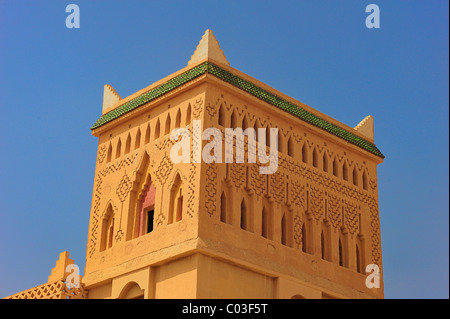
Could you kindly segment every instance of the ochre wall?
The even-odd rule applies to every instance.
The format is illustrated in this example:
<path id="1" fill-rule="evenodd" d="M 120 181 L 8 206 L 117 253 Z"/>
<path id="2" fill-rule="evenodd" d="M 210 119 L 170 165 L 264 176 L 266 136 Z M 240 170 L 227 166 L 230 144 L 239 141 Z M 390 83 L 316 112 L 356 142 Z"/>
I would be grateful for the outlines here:
<path id="1" fill-rule="evenodd" d="M 345 297 L 364 298 L 383 297 L 383 289 L 368 289 L 365 284 L 364 266 L 372 262 L 382 266 L 378 210 L 377 166 L 382 160 L 356 146 L 296 118 L 209 75 L 205 74 L 172 92 L 95 130 L 99 140 L 87 250 L 85 275 L 83 280 L 90 292 L 89 298 L 119 298 L 128 280 L 136 282 L 147 298 L 300 298 Z M 168 133 L 176 127 L 188 128 L 192 139 L 194 120 L 201 120 L 202 128 L 216 127 L 222 130 L 231 126 L 232 117 L 237 126 L 277 127 L 279 134 L 278 170 L 272 175 L 259 174 L 259 164 L 222 163 L 218 164 L 190 163 L 173 164 L 170 159 L 170 149 L 176 141 L 170 141 Z M 139 236 L 139 205 L 150 182 L 155 186 L 155 218 L 153 232 Z M 182 221 L 168 223 L 174 185 L 179 177 L 182 183 L 183 197 Z M 104 235 L 108 209 L 113 212 L 114 220 L 112 246 L 101 251 L 101 242 Z M 241 229 L 241 203 L 244 198 L 247 209 L 247 229 Z M 267 235 L 262 236 L 262 207 L 268 212 Z M 221 221 L 221 194 L 227 197 L 226 221 Z M 308 248 L 304 251 L 303 225 L 307 225 Z M 325 234 L 326 257 L 322 258 L 321 231 Z M 339 235 L 345 261 L 339 266 Z M 356 243 L 360 246 L 360 264 L 357 272 Z M 131 295 L 137 296 L 138 288 L 130 286 Z M 348 181 L 343 178 L 344 164 L 348 172 Z M 219 113 L 224 119 L 219 126 Z"/>

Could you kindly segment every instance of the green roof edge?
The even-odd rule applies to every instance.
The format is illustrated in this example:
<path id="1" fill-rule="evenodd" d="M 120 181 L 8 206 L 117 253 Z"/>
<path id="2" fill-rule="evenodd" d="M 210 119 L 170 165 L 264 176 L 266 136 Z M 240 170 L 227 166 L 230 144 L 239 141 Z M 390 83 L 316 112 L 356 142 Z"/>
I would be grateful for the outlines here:
<path id="1" fill-rule="evenodd" d="M 279 108 L 304 121 L 320 128 L 349 142 L 375 155 L 384 159 L 385 157 L 375 145 L 358 136 L 309 112 L 257 86 L 252 83 L 237 76 L 230 72 L 225 70 L 210 62 L 205 62 L 171 79 L 157 87 L 137 97 L 117 108 L 101 116 L 94 124 L 91 128 L 91 130 L 95 129 L 109 122 L 134 109 L 159 97 L 205 73 L 208 73 L 274 106 Z"/>

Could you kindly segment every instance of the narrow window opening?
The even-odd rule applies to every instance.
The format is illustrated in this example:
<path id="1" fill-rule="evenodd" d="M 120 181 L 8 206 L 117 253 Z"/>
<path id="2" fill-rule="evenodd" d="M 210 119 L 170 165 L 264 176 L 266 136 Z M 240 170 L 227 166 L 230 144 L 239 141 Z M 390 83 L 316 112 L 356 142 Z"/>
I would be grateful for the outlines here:
<path id="1" fill-rule="evenodd" d="M 182 219 L 183 200 L 183 191 L 181 178 L 179 174 L 177 174 L 171 191 L 169 209 L 168 224 L 179 221 Z"/>
<path id="2" fill-rule="evenodd" d="M 325 259 L 325 240 L 323 230 L 321 233 L 321 257 L 324 261 Z"/>
<path id="3" fill-rule="evenodd" d="M 112 147 L 110 143 L 108 148 L 107 155 L 107 162 L 108 164 L 111 160 L 112 154 Z"/>
<path id="4" fill-rule="evenodd" d="M 147 211 L 147 233 L 149 233 L 153 231 L 154 215 L 154 210 L 153 208 Z"/>
<path id="5" fill-rule="evenodd" d="M 158 139 L 160 136 L 160 122 L 158 117 L 155 127 L 155 139 Z"/>
<path id="6" fill-rule="evenodd" d="M 146 188 L 142 193 L 139 198 L 140 202 L 139 203 L 134 225 L 135 229 L 133 233 L 133 238 L 144 235 L 144 234 L 148 233 L 150 228 L 153 229 L 153 220 L 154 216 L 151 214 L 154 214 L 155 200 L 156 190 L 154 186 L 151 181 L 150 177 L 148 175 L 147 180 L 147 184 Z"/>
<path id="7" fill-rule="evenodd" d="M 307 246 L 308 242 L 307 237 L 307 223 L 308 222 L 304 221 L 302 227 L 302 251 L 306 253 L 308 252 Z"/>
<path id="8" fill-rule="evenodd" d="M 279 130 L 278 135 L 277 144 L 277 148 L 278 152 L 284 152 L 283 141 L 282 135 Z"/>
<path id="9" fill-rule="evenodd" d="M 146 129 L 145 136 L 145 144 L 148 144 L 150 141 L 150 125 L 148 124 Z"/>
<path id="10" fill-rule="evenodd" d="M 247 230 L 247 224 L 246 207 L 245 202 L 246 201 L 242 200 L 241 205 L 241 216 L 240 225 L 241 229 Z"/>
<path id="11" fill-rule="evenodd" d="M 290 137 L 288 141 L 288 155 L 292 157 L 294 157 L 294 142 L 292 137 Z"/>
<path id="12" fill-rule="evenodd" d="M 356 246 L 356 260 L 357 272 L 360 273 L 361 273 L 360 257 L 360 253 L 359 248 L 357 243 Z"/>
<path id="13" fill-rule="evenodd" d="M 256 120 L 255 119 L 254 128 L 255 133 L 254 137 L 255 141 L 257 140 L 258 132 L 258 127 L 259 129 L 258 125 L 258 121 Z"/>
<path id="14" fill-rule="evenodd" d="M 364 253 L 364 240 L 362 235 L 360 233 L 357 237 L 356 244 L 356 258 L 357 268 L 357 272 L 362 273 L 364 274 L 365 270 Z"/>
<path id="15" fill-rule="evenodd" d="M 333 175 L 337 177 L 338 177 L 338 162 L 336 158 L 335 158 L 333 162 Z"/>
<path id="16" fill-rule="evenodd" d="M 243 131 L 248 128 L 248 122 L 247 117 L 245 114 L 242 121 L 242 129 Z"/>
<path id="17" fill-rule="evenodd" d="M 368 189 L 368 184 L 366 172 L 364 170 L 363 175 L 363 189 L 366 190 Z"/>
<path id="18" fill-rule="evenodd" d="M 121 153 L 121 142 L 120 138 L 119 138 L 116 148 L 116 159 L 120 157 Z"/>
<path id="19" fill-rule="evenodd" d="M 111 248 L 113 243 L 114 227 L 114 218 L 112 218 L 108 231 L 108 244 L 107 248 Z"/>
<path id="20" fill-rule="evenodd" d="M 235 112 L 233 110 L 231 117 L 230 124 L 231 128 L 235 129 L 237 126 L 237 117 Z"/>
<path id="21" fill-rule="evenodd" d="M 171 126 L 171 122 L 170 113 L 168 113 L 166 118 L 165 127 L 165 131 L 164 135 L 168 135 L 170 132 Z"/>
<path id="22" fill-rule="evenodd" d="M 100 251 L 104 251 L 106 249 L 111 247 L 113 243 L 114 223 L 114 213 L 111 204 L 109 204 L 106 211 L 102 221 L 101 228 L 101 230 Z"/>
<path id="23" fill-rule="evenodd" d="M 348 240 L 346 230 L 342 229 L 339 238 L 339 265 L 341 266 L 348 267 Z"/>
<path id="24" fill-rule="evenodd" d="M 281 222 L 281 242 L 283 245 L 287 245 L 287 233 L 286 214 L 283 214 L 283 216 Z"/>
<path id="25" fill-rule="evenodd" d="M 265 208 L 266 207 L 263 207 L 262 214 L 262 225 L 261 234 L 264 238 L 268 238 L 268 219 L 267 212 Z"/>
<path id="26" fill-rule="evenodd" d="M 125 148 L 125 154 L 128 154 L 130 152 L 131 144 L 131 136 L 128 134 L 126 141 Z"/>
<path id="27" fill-rule="evenodd" d="M 182 220 L 182 216 L 183 200 L 183 196 L 180 195 L 178 198 L 177 203 L 177 207 L 176 222 Z"/>
<path id="28" fill-rule="evenodd" d="M 343 179 L 347 181 L 348 181 L 348 168 L 346 162 L 344 162 L 343 167 Z"/>
<path id="29" fill-rule="evenodd" d="M 309 162 L 307 160 L 307 146 L 305 142 L 302 148 L 302 161 L 305 163 Z"/>
<path id="30" fill-rule="evenodd" d="M 356 166 L 355 166 L 353 170 L 353 184 L 356 186 L 358 186 L 358 174 Z"/>
<path id="31" fill-rule="evenodd" d="M 223 106 L 221 105 L 220 104 L 219 111 L 219 125 L 224 126 L 225 126 L 225 110 Z"/>
<path id="32" fill-rule="evenodd" d="M 323 157 L 323 170 L 324 172 L 328 172 L 328 158 L 326 154 L 326 152 L 324 152 Z"/>
<path id="33" fill-rule="evenodd" d="M 189 103 L 187 108 L 186 115 L 185 125 L 189 125 L 191 121 L 191 107 Z"/>
<path id="34" fill-rule="evenodd" d="M 175 122 L 175 126 L 176 128 L 180 128 L 181 126 L 181 113 L 180 109 L 178 109 Z"/>
<path id="35" fill-rule="evenodd" d="M 139 128 L 136 134 L 135 141 L 135 146 L 134 148 L 135 150 L 139 148 L 140 147 L 141 137 L 141 132 Z"/>
<path id="36" fill-rule="evenodd" d="M 221 197 L 221 206 L 220 221 L 223 222 L 227 222 L 226 209 L 226 199 L 225 194 L 226 193 L 222 192 Z"/>
<path id="37" fill-rule="evenodd" d="M 313 166 L 317 168 L 318 166 L 318 155 L 317 150 L 318 149 L 314 148 L 313 153 Z"/>

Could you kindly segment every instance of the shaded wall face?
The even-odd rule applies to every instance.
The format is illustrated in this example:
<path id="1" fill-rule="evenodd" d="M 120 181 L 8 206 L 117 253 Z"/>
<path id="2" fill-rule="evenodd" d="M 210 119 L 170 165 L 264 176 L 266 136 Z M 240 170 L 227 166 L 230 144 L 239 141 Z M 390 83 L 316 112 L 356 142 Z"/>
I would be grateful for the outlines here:
<path id="1" fill-rule="evenodd" d="M 373 296 L 383 296 L 382 281 L 380 289 L 368 289 L 365 284 L 366 277 L 365 268 L 367 264 L 377 264 L 382 268 L 378 204 L 377 175 L 376 169 L 378 160 L 346 142 L 289 116 L 280 110 L 238 93 L 229 88 L 225 89 L 211 84 L 207 90 L 205 108 L 205 127 L 218 127 L 225 137 L 225 128 L 278 128 L 278 168 L 274 174 L 261 174 L 259 168 L 264 165 L 256 155 L 256 163 L 248 163 L 248 154 L 255 146 L 248 137 L 244 137 L 245 163 L 222 163 L 202 166 L 201 186 L 200 221 L 199 236 L 215 242 L 210 248 L 235 259 L 270 268 L 273 273 L 305 278 L 319 284 L 318 278 L 325 278 L 344 287 L 356 289 Z M 233 146 L 234 160 L 236 156 L 237 139 Z M 258 153 L 260 140 L 257 135 L 256 148 Z M 223 155 L 227 152 L 225 144 L 222 150 Z"/>

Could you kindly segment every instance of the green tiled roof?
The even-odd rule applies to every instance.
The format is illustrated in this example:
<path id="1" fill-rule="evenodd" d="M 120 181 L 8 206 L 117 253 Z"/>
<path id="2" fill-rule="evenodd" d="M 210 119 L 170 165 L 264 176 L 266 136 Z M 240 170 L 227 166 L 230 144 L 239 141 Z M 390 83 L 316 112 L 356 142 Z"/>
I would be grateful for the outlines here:
<path id="1" fill-rule="evenodd" d="M 94 124 L 91 129 L 97 128 L 142 105 L 155 99 L 186 83 L 203 74 L 208 73 L 274 106 L 279 108 L 308 123 L 318 127 L 382 158 L 385 157 L 374 144 L 307 111 L 257 86 L 250 82 L 239 77 L 229 72 L 210 62 L 205 62 L 169 80 L 163 84 L 139 96 L 117 108 L 101 116 Z"/>

